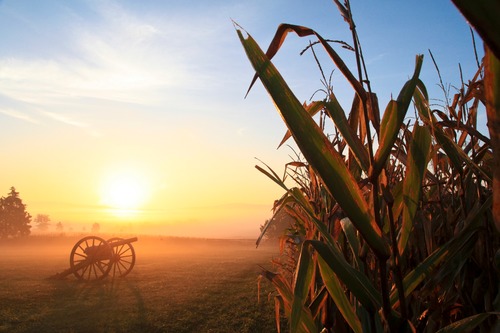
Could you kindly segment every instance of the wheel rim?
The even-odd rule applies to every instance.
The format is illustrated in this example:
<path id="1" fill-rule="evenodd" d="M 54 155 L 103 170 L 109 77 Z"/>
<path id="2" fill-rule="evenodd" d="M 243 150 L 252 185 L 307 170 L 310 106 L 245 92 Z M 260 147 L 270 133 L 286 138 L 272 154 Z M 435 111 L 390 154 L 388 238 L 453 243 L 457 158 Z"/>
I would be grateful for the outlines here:
<path id="1" fill-rule="evenodd" d="M 73 248 L 70 255 L 70 266 L 74 274 L 78 279 L 90 281 L 93 280 L 100 280 L 107 276 L 111 268 L 112 251 L 108 243 L 102 238 L 94 236 L 88 236 L 77 242 Z"/>
<path id="2" fill-rule="evenodd" d="M 113 243 L 120 240 L 124 239 L 116 237 L 108 240 L 113 253 L 110 265 L 111 266 L 110 273 L 113 278 L 116 276 L 119 277 L 123 277 L 130 273 L 135 264 L 135 251 L 131 243 L 127 243 L 113 247 Z"/>

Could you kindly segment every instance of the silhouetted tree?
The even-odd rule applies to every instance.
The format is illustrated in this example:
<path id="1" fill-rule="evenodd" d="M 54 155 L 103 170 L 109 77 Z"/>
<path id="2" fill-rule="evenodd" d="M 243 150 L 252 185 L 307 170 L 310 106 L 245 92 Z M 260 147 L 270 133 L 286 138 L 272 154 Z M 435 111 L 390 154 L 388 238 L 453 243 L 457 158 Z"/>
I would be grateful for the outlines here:
<path id="1" fill-rule="evenodd" d="M 30 234 L 31 222 L 31 215 L 26 210 L 26 205 L 22 201 L 14 187 L 11 187 L 10 191 L 7 197 L 0 198 L 0 238 L 19 237 L 27 236 Z"/>
<path id="2" fill-rule="evenodd" d="M 35 223 L 37 223 L 37 228 L 41 231 L 47 231 L 49 227 L 50 223 L 49 222 L 51 221 L 49 215 L 43 214 L 37 214 L 36 218 L 34 220 Z"/>
<path id="3" fill-rule="evenodd" d="M 64 226 L 63 226 L 62 222 L 58 222 L 56 225 L 56 231 L 61 232 L 64 230 Z"/>
<path id="4" fill-rule="evenodd" d="M 98 233 L 100 231 L 100 227 L 99 223 L 95 223 L 93 224 L 91 229 L 92 233 Z"/>
<path id="5" fill-rule="evenodd" d="M 274 219 L 271 224 L 266 231 L 265 239 L 272 240 L 278 240 L 286 233 L 288 229 L 294 226 L 295 221 L 285 210 L 281 210 L 272 218 Z M 265 225 L 269 223 L 269 220 L 266 220 L 265 224 L 260 226 L 261 233 L 263 229 L 264 229 Z"/>

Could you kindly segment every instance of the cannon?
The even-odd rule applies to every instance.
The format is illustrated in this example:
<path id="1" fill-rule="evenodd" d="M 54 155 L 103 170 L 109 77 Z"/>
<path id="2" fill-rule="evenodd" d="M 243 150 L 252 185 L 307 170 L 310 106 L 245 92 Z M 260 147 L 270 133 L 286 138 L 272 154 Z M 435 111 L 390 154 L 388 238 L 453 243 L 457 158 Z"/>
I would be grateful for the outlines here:
<path id="1" fill-rule="evenodd" d="M 138 241 L 137 237 L 125 239 L 115 237 L 108 240 L 95 236 L 87 236 L 78 241 L 74 246 L 70 255 L 70 268 L 51 277 L 55 279 L 61 279 L 71 274 L 75 275 L 79 280 L 90 281 L 103 279 L 108 276 L 114 277 L 123 277 L 130 273 L 135 264 L 135 251 L 131 243 Z"/>

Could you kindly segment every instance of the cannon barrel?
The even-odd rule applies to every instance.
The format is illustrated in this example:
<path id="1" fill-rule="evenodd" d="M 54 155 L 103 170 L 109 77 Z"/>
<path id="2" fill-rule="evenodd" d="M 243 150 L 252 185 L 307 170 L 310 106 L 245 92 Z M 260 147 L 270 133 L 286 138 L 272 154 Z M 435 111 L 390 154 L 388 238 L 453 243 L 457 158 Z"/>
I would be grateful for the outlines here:
<path id="1" fill-rule="evenodd" d="M 124 239 L 116 240 L 109 242 L 108 241 L 109 246 L 114 247 L 121 246 L 126 244 L 130 244 L 130 243 L 138 241 L 138 239 L 137 237 L 133 237 L 133 238 Z"/>

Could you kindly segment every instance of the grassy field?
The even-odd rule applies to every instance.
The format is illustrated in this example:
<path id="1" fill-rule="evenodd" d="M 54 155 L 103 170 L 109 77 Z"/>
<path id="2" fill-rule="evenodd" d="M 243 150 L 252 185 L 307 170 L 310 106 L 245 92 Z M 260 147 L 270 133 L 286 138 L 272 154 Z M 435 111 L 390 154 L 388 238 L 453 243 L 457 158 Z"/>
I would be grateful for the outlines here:
<path id="1" fill-rule="evenodd" d="M 260 265 L 270 268 L 270 259 L 277 254 L 277 248 L 265 247 L 255 249 L 254 241 L 236 240 L 212 240 L 142 237 L 134 244 L 137 259 L 135 267 L 127 277 L 113 281 L 109 279 L 91 283 L 80 282 L 72 275 L 63 280 L 52 280 L 47 278 L 69 267 L 69 255 L 73 246 L 80 237 L 31 237 L 25 242 L 5 242 L 0 244 L 0 332 L 236 332 L 276 332 L 274 317 L 274 300 L 267 297 L 273 288 L 263 280 L 260 305 L 258 301 L 257 278 L 260 272 Z"/>

